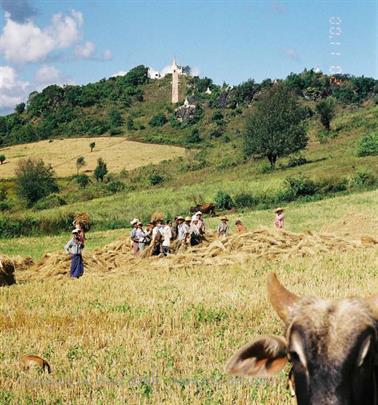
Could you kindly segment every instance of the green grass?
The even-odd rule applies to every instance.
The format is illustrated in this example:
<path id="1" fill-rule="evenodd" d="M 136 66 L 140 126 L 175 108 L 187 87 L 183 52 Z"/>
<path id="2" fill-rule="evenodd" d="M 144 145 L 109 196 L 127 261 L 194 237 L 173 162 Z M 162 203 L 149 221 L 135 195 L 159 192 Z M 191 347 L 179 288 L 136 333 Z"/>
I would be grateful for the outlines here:
<path id="1" fill-rule="evenodd" d="M 374 218 L 378 209 L 378 190 L 337 197 L 309 203 L 292 203 L 286 206 L 286 229 L 296 232 L 302 232 L 307 230 L 322 231 L 330 224 L 339 220 L 347 215 L 351 216 L 363 212 L 366 216 Z M 25 256 L 31 256 L 34 260 L 38 259 L 46 252 L 62 250 L 70 235 L 68 233 L 54 236 L 27 237 L 8 239 L 0 239 L 0 253 L 10 256 L 20 255 Z M 260 226 L 272 226 L 274 214 L 271 210 L 261 210 L 257 211 L 243 211 L 228 214 L 231 229 L 234 229 L 234 223 L 237 218 L 241 218 L 244 224 L 250 229 Z M 86 250 L 103 246 L 120 236 L 131 233 L 129 228 L 113 230 L 88 232 L 87 237 Z M 215 229 L 219 222 L 219 218 L 206 218 L 207 227 Z M 367 226 L 366 233 L 374 235 L 374 231 Z"/>

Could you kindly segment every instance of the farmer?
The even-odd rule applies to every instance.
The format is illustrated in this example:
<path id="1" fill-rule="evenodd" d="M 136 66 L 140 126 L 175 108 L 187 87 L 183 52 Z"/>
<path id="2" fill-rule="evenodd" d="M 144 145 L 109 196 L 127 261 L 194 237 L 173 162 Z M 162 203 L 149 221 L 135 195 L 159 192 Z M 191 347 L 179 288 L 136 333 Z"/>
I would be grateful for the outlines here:
<path id="1" fill-rule="evenodd" d="M 247 232 L 247 228 L 245 227 L 240 219 L 237 219 L 235 223 L 236 229 L 236 230 L 238 234 Z"/>
<path id="2" fill-rule="evenodd" d="M 276 213 L 274 224 L 277 229 L 283 229 L 284 227 L 284 209 L 280 207 L 275 210 L 275 215 Z"/>
<path id="3" fill-rule="evenodd" d="M 224 216 L 221 218 L 221 222 L 218 226 L 217 229 L 217 233 L 218 237 L 225 236 L 227 236 L 228 232 L 229 232 L 228 219 L 226 216 Z"/>
<path id="4" fill-rule="evenodd" d="M 162 252 L 162 220 L 157 220 L 153 222 L 152 239 L 152 247 L 153 245 L 152 251 L 152 255 L 155 256 L 159 256 Z"/>
<path id="5" fill-rule="evenodd" d="M 197 216 L 195 214 L 192 218 L 190 227 L 189 231 L 190 235 L 190 242 L 191 246 L 197 245 L 202 242 L 202 237 L 201 232 L 199 226 L 199 221 Z"/>
<path id="6" fill-rule="evenodd" d="M 133 254 L 136 256 L 139 250 L 139 241 L 137 237 L 137 225 L 140 221 L 136 218 L 134 218 L 130 223 L 132 226 L 131 236 L 130 237 L 132 241 L 132 246 Z"/>
<path id="7" fill-rule="evenodd" d="M 84 247 L 82 240 L 82 236 L 80 236 L 81 231 L 75 228 L 72 232 L 72 239 L 66 244 L 64 248 L 67 253 L 70 254 L 71 261 L 70 272 L 70 276 L 73 278 L 78 278 L 82 276 L 84 272 L 84 265 L 82 257 L 82 250 Z"/>
<path id="8" fill-rule="evenodd" d="M 144 250 L 146 242 L 147 234 L 143 229 L 143 225 L 142 222 L 138 221 L 138 222 L 136 225 L 135 238 L 138 242 L 138 252 L 140 252 Z"/>
<path id="9" fill-rule="evenodd" d="M 170 249 L 172 234 L 171 226 L 171 222 L 170 221 L 166 221 L 168 222 L 163 226 L 161 231 L 163 240 L 162 245 L 162 253 L 165 255 L 163 256 L 168 256 L 170 253 Z"/>
<path id="10" fill-rule="evenodd" d="M 186 245 L 188 242 L 190 233 L 189 232 L 190 228 L 190 224 L 191 218 L 187 217 L 188 222 L 185 222 L 185 220 L 182 216 L 178 216 L 176 219 L 177 224 L 177 238 L 176 251 L 178 251 L 179 250 L 181 246 Z"/>
<path id="11" fill-rule="evenodd" d="M 78 235 L 80 235 L 81 240 L 84 245 L 85 239 L 85 232 L 81 223 L 78 219 L 75 219 L 73 222 L 73 226 L 74 226 L 77 231 L 78 229 Z"/>
<path id="12" fill-rule="evenodd" d="M 197 225 L 201 235 L 204 235 L 205 233 L 205 223 L 203 217 L 203 215 L 201 211 L 197 211 L 195 215 L 198 219 L 198 225 Z"/>

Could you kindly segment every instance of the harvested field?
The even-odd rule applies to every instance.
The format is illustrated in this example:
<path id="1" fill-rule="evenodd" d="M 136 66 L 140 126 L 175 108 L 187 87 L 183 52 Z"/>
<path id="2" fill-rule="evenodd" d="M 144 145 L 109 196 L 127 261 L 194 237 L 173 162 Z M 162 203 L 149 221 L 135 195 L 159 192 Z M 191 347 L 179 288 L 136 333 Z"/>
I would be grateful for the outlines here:
<path id="1" fill-rule="evenodd" d="M 182 250 L 165 258 L 149 257 L 150 250 L 146 249 L 140 257 L 134 257 L 131 252 L 130 241 L 128 237 L 123 237 L 101 248 L 86 252 L 84 256 L 86 271 L 99 275 L 118 272 L 123 270 L 128 271 L 140 268 L 157 269 L 164 268 L 168 270 L 179 269 L 187 269 L 206 266 L 217 267 L 232 265 L 243 265 L 258 260 L 269 261 L 302 257 L 315 257 L 320 254 L 333 253 L 341 253 L 366 248 L 378 246 L 378 241 L 371 237 L 365 237 L 357 241 L 348 240 L 331 234 L 320 234 L 312 232 L 298 233 L 271 230 L 267 228 L 260 228 L 254 231 L 242 234 L 236 234 L 217 240 L 213 234 L 208 236 L 208 240 L 200 245 Z M 69 270 L 69 257 L 63 252 L 45 254 L 41 261 L 33 265 L 28 269 L 19 273 L 16 279 L 24 281 L 66 277 Z"/>
<path id="2" fill-rule="evenodd" d="M 129 141 L 125 138 L 107 137 L 100 137 L 94 138 L 90 138 L 78 138 L 56 139 L 51 142 L 47 141 L 12 146 L 0 149 L 0 152 L 6 156 L 7 160 L 0 166 L 0 176 L 3 178 L 9 178 L 14 177 L 14 172 L 20 159 L 35 158 L 43 158 L 45 162 L 51 164 L 59 177 L 63 177 L 77 174 L 76 161 L 79 156 L 84 156 L 87 165 L 80 172 L 91 173 L 95 168 L 97 163 L 97 159 L 101 157 L 106 163 L 110 172 L 119 172 L 123 169 L 129 170 L 152 163 L 155 164 L 163 160 L 172 159 L 185 154 L 185 148 L 164 145 L 146 144 L 137 142 Z M 89 144 L 92 142 L 96 143 L 94 150 L 90 152 Z"/>

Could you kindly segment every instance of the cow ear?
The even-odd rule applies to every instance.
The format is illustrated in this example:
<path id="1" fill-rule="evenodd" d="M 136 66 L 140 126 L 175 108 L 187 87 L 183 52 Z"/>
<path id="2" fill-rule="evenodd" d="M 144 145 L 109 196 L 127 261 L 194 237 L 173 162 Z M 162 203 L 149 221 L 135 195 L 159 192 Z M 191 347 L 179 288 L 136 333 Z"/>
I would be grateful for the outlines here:
<path id="1" fill-rule="evenodd" d="M 282 370 L 287 363 L 287 344 L 285 338 L 278 336 L 262 336 L 241 348 L 228 362 L 226 366 L 226 372 L 235 376 L 244 376 L 267 377 L 273 376 Z"/>

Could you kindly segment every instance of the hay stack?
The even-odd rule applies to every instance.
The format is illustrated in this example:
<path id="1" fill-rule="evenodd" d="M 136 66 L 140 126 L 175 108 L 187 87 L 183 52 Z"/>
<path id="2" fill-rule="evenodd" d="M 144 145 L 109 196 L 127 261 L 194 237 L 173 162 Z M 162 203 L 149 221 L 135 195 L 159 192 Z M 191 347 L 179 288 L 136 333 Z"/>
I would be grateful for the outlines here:
<path id="1" fill-rule="evenodd" d="M 0 286 L 2 286 L 11 285 L 16 283 L 15 276 L 14 271 L 15 273 L 15 266 L 13 261 L 9 258 L 5 256 L 0 256 Z"/>
<path id="2" fill-rule="evenodd" d="M 90 218 L 88 214 L 86 213 L 80 213 L 76 215 L 74 219 L 74 223 L 76 223 L 80 225 L 81 229 L 85 230 L 84 231 L 84 232 L 88 232 L 89 231 L 91 226 L 90 222 Z"/>
<path id="3" fill-rule="evenodd" d="M 325 253 L 345 252 L 349 250 L 375 248 L 376 244 L 358 241 L 352 241 L 328 234 L 319 234 L 314 232 L 296 233 L 285 231 L 278 231 L 266 228 L 260 228 L 246 233 L 230 235 L 221 239 L 217 239 L 214 233 L 209 233 L 206 241 L 199 245 L 192 247 L 180 248 L 177 253 L 161 259 L 151 256 L 151 247 L 147 248 L 142 254 L 136 257 L 132 254 L 129 237 L 122 237 L 102 248 L 84 252 L 85 272 L 100 275 L 108 273 L 127 271 L 138 268 L 147 270 L 160 269 L 170 270 L 209 266 L 226 266 L 236 264 L 244 265 L 257 260 L 268 261 L 313 256 Z M 63 278 L 69 273 L 69 256 L 62 252 L 46 254 L 39 263 L 33 264 L 28 270 L 20 272 L 16 277 L 22 280 L 41 280 L 52 277 Z"/>

